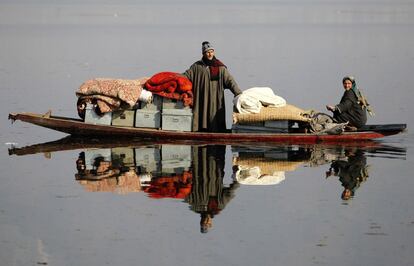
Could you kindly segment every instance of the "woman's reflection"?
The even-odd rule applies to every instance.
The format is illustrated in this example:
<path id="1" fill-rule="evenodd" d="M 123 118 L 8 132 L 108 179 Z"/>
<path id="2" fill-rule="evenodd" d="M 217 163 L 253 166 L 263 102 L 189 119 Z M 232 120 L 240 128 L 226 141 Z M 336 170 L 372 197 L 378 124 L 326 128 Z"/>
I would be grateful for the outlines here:
<path id="1" fill-rule="evenodd" d="M 345 149 L 345 156 L 348 158 L 345 160 L 336 160 L 332 162 L 330 168 L 326 174 L 327 177 L 332 176 L 330 175 L 338 176 L 341 183 L 344 189 L 340 197 L 344 200 L 348 200 L 354 197 L 356 190 L 360 187 L 361 183 L 366 181 L 369 176 L 368 170 L 370 165 L 367 165 L 367 159 L 362 150 L 353 148 Z"/>
<path id="2" fill-rule="evenodd" d="M 227 186 L 223 184 L 225 156 L 225 146 L 205 146 L 201 147 L 193 147 L 193 184 L 191 192 L 185 200 L 190 204 L 190 209 L 200 214 L 200 229 L 201 233 L 207 233 L 212 226 L 212 219 L 223 210 L 228 203 L 234 196 L 234 192 L 238 187 L 238 183 L 234 182 Z"/>

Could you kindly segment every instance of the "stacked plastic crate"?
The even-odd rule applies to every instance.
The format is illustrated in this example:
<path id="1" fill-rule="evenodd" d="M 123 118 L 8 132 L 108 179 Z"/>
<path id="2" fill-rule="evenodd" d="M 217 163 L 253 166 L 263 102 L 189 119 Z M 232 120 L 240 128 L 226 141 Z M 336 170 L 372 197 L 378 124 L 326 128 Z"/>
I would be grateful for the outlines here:
<path id="1" fill-rule="evenodd" d="M 148 103 L 140 103 L 140 108 L 136 110 L 135 123 L 135 127 L 151 128 L 155 128 L 159 129 L 161 126 L 161 114 L 162 102 L 162 98 L 154 94 L 152 102 Z"/>
<path id="2" fill-rule="evenodd" d="M 191 107 L 185 107 L 182 101 L 178 101 L 166 98 L 164 98 L 162 105 L 162 130 L 187 131 L 192 131 L 192 122 L 193 116 Z"/>
<path id="3" fill-rule="evenodd" d="M 85 119 L 86 123 L 105 125 L 122 126 L 129 127 L 150 128 L 177 131 L 192 131 L 192 124 L 193 116 L 192 109 L 183 105 L 183 102 L 154 95 L 152 102 L 148 103 L 141 102 L 137 105 L 138 109 L 132 109 L 118 110 L 111 113 L 106 113 L 100 116 L 96 113 L 92 104 L 88 104 L 86 108 Z"/>

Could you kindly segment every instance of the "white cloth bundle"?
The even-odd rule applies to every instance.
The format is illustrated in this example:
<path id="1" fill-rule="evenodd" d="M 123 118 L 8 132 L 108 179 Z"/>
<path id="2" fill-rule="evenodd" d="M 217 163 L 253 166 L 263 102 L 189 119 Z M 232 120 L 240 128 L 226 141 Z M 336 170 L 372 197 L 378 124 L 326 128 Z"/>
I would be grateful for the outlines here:
<path id="1" fill-rule="evenodd" d="M 148 103 L 152 102 L 152 92 L 148 91 L 149 90 L 142 89 L 141 93 L 139 97 L 138 101 Z"/>
<path id="2" fill-rule="evenodd" d="M 152 175 L 149 173 L 145 174 L 138 175 L 141 186 L 145 186 L 149 184 L 149 181 L 150 183 L 152 179 Z"/>
<path id="3" fill-rule="evenodd" d="M 246 168 L 238 166 L 238 170 L 233 174 L 233 179 L 237 181 L 239 183 L 245 185 L 274 185 L 278 184 L 284 180 L 285 180 L 285 172 L 281 171 L 276 171 L 271 174 L 272 175 L 266 174 L 261 175 L 261 169 L 257 166 L 249 168 Z"/>
<path id="4" fill-rule="evenodd" d="M 261 108 L 262 106 L 273 107 L 282 107 L 286 105 L 286 100 L 279 96 L 275 95 L 272 89 L 268 87 L 254 87 L 244 91 L 239 95 L 234 98 L 233 103 L 239 113 L 245 114 L 246 113 L 260 113 Z"/>

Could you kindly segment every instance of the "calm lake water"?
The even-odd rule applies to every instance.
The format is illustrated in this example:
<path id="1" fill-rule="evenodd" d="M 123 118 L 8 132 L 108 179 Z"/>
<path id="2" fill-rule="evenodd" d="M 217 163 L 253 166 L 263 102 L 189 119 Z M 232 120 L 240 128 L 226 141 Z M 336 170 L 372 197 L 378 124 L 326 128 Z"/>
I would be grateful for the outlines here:
<path id="1" fill-rule="evenodd" d="M 413 157 L 414 136 L 410 129 L 414 119 L 412 76 L 414 65 L 414 2 L 376 1 L 349 2 L 338 0 L 330 2 L 296 1 L 260 1 L 253 3 L 237 0 L 222 2 L 164 1 L 120 1 L 117 5 L 91 0 L 54 2 L 0 1 L 0 114 L 0 173 L 0 265 L 382 265 L 413 265 L 414 234 Z M 83 81 L 96 77 L 137 78 L 163 71 L 182 72 L 201 56 L 201 41 L 210 40 L 216 48 L 217 57 L 226 64 L 242 89 L 258 86 L 268 86 L 290 103 L 304 108 L 324 111 L 325 104 L 338 102 L 342 93 L 341 80 L 344 75 L 353 74 L 373 106 L 376 114 L 368 123 L 408 123 L 407 133 L 374 142 L 342 146 L 310 145 L 274 145 L 226 146 L 149 143 L 119 139 L 107 142 L 68 140 L 65 135 L 18 121 L 13 125 L 6 119 L 9 112 L 45 112 L 50 109 L 57 115 L 76 117 L 75 92 Z M 346 187 L 353 196 L 348 199 L 341 196 Z M 226 94 L 227 108 L 231 110 L 231 94 Z M 232 116 L 228 111 L 228 127 Z"/>

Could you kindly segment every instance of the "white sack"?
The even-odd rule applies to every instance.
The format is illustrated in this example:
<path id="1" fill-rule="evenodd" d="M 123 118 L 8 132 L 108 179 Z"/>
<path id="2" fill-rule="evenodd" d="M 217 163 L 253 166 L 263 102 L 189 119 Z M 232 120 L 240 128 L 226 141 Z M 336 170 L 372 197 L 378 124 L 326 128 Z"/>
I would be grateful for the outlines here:
<path id="1" fill-rule="evenodd" d="M 239 95 L 234 98 L 233 103 L 239 113 L 259 113 L 262 106 L 273 107 L 282 107 L 286 105 L 286 100 L 279 96 L 275 95 L 272 89 L 268 87 L 254 87 L 244 91 Z"/>

